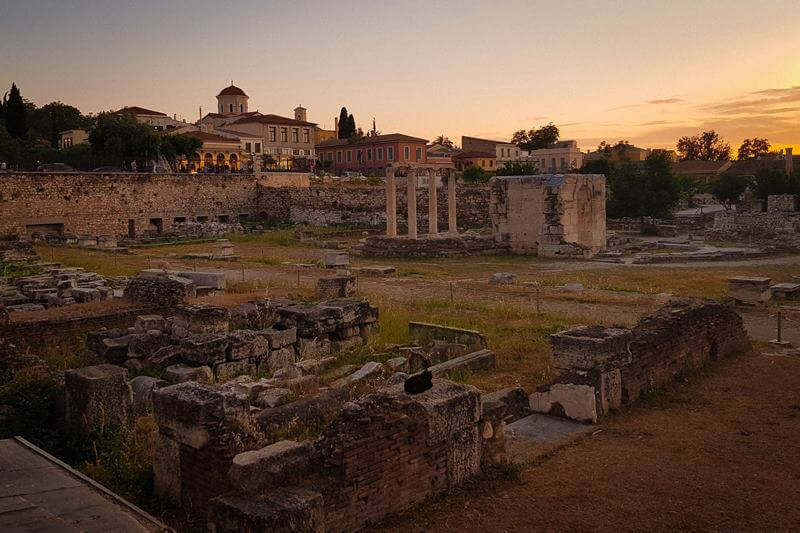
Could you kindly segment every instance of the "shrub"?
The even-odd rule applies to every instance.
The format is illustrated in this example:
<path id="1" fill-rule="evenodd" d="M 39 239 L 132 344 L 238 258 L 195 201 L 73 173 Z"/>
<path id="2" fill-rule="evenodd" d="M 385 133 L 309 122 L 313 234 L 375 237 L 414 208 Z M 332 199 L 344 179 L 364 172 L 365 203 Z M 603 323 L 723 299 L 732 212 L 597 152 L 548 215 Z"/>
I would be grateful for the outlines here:
<path id="1" fill-rule="evenodd" d="M 469 165 L 463 172 L 462 178 L 465 182 L 478 183 L 484 182 L 488 182 L 491 176 L 491 175 L 479 167 L 474 165 Z"/>

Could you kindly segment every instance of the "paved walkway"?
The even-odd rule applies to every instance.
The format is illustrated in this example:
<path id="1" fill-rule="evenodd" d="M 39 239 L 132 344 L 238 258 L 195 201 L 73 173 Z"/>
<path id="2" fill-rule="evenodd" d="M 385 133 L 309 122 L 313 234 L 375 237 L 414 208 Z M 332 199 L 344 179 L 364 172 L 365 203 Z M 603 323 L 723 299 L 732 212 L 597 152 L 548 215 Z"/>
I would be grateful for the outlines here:
<path id="1" fill-rule="evenodd" d="M 143 532 L 170 531 L 164 525 L 134 506 L 22 439 L 0 439 L 0 532 Z"/>

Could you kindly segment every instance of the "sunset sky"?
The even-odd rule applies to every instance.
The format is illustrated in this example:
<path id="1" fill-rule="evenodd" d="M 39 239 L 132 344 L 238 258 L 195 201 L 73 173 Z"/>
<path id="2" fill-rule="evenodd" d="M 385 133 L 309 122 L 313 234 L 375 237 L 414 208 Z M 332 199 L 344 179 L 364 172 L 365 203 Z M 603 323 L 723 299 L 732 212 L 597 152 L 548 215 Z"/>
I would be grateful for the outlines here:
<path id="1" fill-rule="evenodd" d="M 677 137 L 713 127 L 736 148 L 743 137 L 767 137 L 776 147 L 800 142 L 800 1 L 553 1 L 491 2 L 453 1 L 311 1 L 307 2 L 148 0 L 0 0 L 0 87 L 16 82 L 26 98 L 40 105 L 57 99 L 91 113 L 135 104 L 196 121 L 200 105 L 204 113 L 216 109 L 215 95 L 232 80 L 250 95 L 250 110 L 287 115 L 299 104 L 308 108 L 309 119 L 329 129 L 343 104 L 366 131 L 375 116 L 379 130 L 432 138 L 442 133 L 459 142 L 462 134 L 507 140 L 515 130 L 555 122 L 565 138 L 576 138 L 584 151 L 601 141 L 627 139 L 639 146 L 673 148 Z"/>

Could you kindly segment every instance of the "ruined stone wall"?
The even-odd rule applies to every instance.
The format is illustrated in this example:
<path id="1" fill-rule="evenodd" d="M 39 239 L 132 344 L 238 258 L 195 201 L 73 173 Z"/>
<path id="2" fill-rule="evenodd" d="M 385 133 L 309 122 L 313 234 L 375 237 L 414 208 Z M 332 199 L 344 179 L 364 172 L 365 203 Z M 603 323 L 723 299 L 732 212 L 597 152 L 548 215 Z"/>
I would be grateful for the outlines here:
<path id="1" fill-rule="evenodd" d="M 709 238 L 718 240 L 751 241 L 769 241 L 781 236 L 795 237 L 800 231 L 800 212 L 783 212 L 778 210 L 769 212 L 740 212 L 726 211 L 715 214 L 713 230 L 708 234 Z"/>
<path id="2" fill-rule="evenodd" d="M 269 184 L 284 183 L 270 173 L 260 183 L 254 175 L 240 174 L 205 175 L 199 174 L 92 174 L 0 173 L 0 234 L 30 235 L 34 232 L 126 236 L 131 229 L 137 237 L 156 229 L 151 220 L 159 221 L 164 232 L 183 222 L 236 222 L 240 215 L 282 219 L 318 225 L 341 224 L 379 226 L 385 224 L 385 188 L 381 186 L 334 186 L 322 185 L 291 187 L 274 187 Z M 457 196 L 459 225 L 463 227 L 484 227 L 490 224 L 488 209 L 489 190 L 486 185 L 458 185 Z M 418 193 L 418 213 L 422 222 L 421 229 L 427 227 L 427 189 L 419 188 Z M 447 218 L 446 188 L 440 188 L 438 194 L 440 227 L 446 228 Z M 405 188 L 397 185 L 398 213 L 405 212 Z M 294 180 L 293 174 L 286 179 Z"/>
<path id="3" fill-rule="evenodd" d="M 575 174 L 559 175 L 545 175 L 496 177 L 492 179 L 490 209 L 493 233 L 497 241 L 509 243 L 513 251 L 520 253 L 535 253 L 546 256 L 565 255 L 590 255 L 605 248 L 606 226 L 605 209 L 606 193 L 604 176 Z"/>
<path id="4" fill-rule="evenodd" d="M 352 186 L 314 185 L 309 188 L 287 188 L 259 187 L 259 202 L 268 213 L 276 213 L 279 217 L 293 222 L 317 225 L 333 225 L 340 224 L 370 226 L 385 226 L 386 192 L 384 185 L 368 186 Z M 474 185 L 458 184 L 457 189 L 457 216 L 459 226 L 469 228 L 486 227 L 490 224 L 489 209 L 489 188 L 486 184 Z M 427 188 L 418 188 L 417 193 L 417 210 L 421 231 L 427 231 L 428 196 Z M 440 187 L 437 191 L 439 229 L 447 229 L 447 187 Z M 398 220 L 402 222 L 403 217 L 407 211 L 407 188 L 400 181 L 396 187 Z"/>
<path id="5" fill-rule="evenodd" d="M 767 199 L 767 212 L 797 212 L 800 204 L 798 202 L 798 195 L 788 194 L 783 194 L 781 195 L 769 195 Z"/>
<path id="6" fill-rule="evenodd" d="M 644 392 L 662 387 L 677 376 L 697 370 L 712 360 L 749 350 L 750 344 L 740 316 L 730 307 L 722 304 L 675 301 L 653 314 L 642 318 L 633 329 L 594 327 L 575 328 L 551 336 L 553 364 L 559 373 L 557 378 L 531 395 L 531 408 L 536 411 L 551 413 L 593 423 L 614 408 L 638 400 Z"/>

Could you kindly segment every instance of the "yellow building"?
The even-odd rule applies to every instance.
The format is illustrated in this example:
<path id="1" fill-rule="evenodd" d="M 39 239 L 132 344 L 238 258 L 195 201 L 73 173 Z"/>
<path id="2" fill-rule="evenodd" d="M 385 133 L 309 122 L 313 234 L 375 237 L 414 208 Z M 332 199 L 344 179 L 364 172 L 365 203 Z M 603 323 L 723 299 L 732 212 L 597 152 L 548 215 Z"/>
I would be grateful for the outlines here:
<path id="1" fill-rule="evenodd" d="M 462 152 L 452 156 L 452 161 L 457 170 L 463 170 L 470 166 L 476 166 L 486 171 L 492 172 L 496 171 L 496 155 L 492 153 L 479 151 L 471 151 L 467 152 Z"/>
<path id="2" fill-rule="evenodd" d="M 195 153 L 191 161 L 188 162 L 189 170 L 197 170 L 207 167 L 212 167 L 218 169 L 240 170 L 242 155 L 239 139 L 226 137 L 204 131 L 192 131 L 184 134 L 186 135 L 201 140 L 203 144 L 201 148 Z"/>

